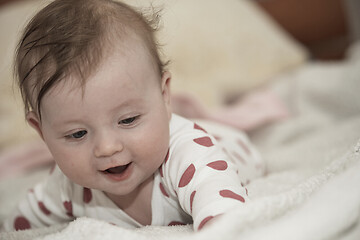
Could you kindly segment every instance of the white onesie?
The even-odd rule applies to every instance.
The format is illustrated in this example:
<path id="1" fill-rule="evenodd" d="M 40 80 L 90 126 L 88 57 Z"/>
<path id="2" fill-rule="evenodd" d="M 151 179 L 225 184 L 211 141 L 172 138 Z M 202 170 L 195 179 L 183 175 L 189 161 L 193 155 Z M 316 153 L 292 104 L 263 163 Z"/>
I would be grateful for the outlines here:
<path id="1" fill-rule="evenodd" d="M 244 186 L 250 180 L 262 175 L 265 169 L 261 158 L 244 133 L 234 129 L 211 123 L 206 124 L 206 130 L 193 122 L 173 114 L 170 124 L 170 142 L 168 154 L 160 168 L 154 174 L 154 182 L 152 196 L 152 225 L 173 225 L 193 223 L 194 229 L 198 230 L 209 220 L 214 217 L 238 206 L 240 207 L 249 200 L 247 190 Z M 85 188 L 72 182 L 61 172 L 59 168 L 55 167 L 47 179 L 29 191 L 26 198 L 21 202 L 16 210 L 3 224 L 2 228 L 7 231 L 41 227 L 71 221 L 76 218 L 84 216 L 106 221 L 119 226 L 128 228 L 141 227 L 142 225 L 130 217 L 113 203 L 102 191 Z"/>

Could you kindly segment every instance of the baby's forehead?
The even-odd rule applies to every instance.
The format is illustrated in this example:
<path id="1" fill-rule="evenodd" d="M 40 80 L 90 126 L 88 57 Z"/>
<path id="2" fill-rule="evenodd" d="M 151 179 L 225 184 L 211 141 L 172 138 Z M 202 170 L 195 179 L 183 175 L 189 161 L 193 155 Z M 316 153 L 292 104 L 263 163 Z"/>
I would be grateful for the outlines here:
<path id="1" fill-rule="evenodd" d="M 122 71 L 131 78 L 149 78 L 149 82 L 151 78 L 153 78 L 160 83 L 161 75 L 158 71 L 156 63 L 153 59 L 149 51 L 143 43 L 138 39 L 130 39 L 121 43 L 115 44 L 105 50 L 101 58 L 96 65 L 87 66 L 89 71 L 86 71 L 85 67 L 81 72 L 77 67 L 69 69 L 62 79 L 61 79 L 50 89 L 49 94 L 68 89 L 69 93 L 76 91 L 81 90 L 83 95 L 86 87 L 93 78 L 99 78 L 99 74 L 104 81 L 108 78 L 113 78 Z M 121 83 L 121 78 L 117 78 L 119 83 Z M 138 84 L 135 80 L 132 84 Z M 87 74 L 84 74 L 85 70 Z"/>
<path id="2" fill-rule="evenodd" d="M 159 80 L 159 76 L 155 71 L 152 65 L 148 63 L 144 60 L 138 64 L 135 64 L 138 59 L 137 56 L 120 58 L 118 63 L 116 59 L 116 54 L 105 61 L 101 67 L 90 76 L 81 88 L 76 78 L 70 76 L 57 84 L 45 96 L 42 103 L 41 109 L 48 120 L 51 119 L 56 120 L 55 115 L 59 117 L 72 116 L 81 116 L 86 118 L 87 114 L 94 112 L 99 116 L 104 114 L 113 112 L 113 109 L 120 109 L 119 105 L 123 106 L 122 111 L 127 106 L 135 109 L 135 106 L 149 106 L 151 99 L 160 99 L 161 91 L 161 85 Z M 124 68 L 118 67 L 116 63 L 124 64 Z M 61 109 L 60 113 L 57 109 Z M 132 104 L 130 105 L 130 99 Z"/>

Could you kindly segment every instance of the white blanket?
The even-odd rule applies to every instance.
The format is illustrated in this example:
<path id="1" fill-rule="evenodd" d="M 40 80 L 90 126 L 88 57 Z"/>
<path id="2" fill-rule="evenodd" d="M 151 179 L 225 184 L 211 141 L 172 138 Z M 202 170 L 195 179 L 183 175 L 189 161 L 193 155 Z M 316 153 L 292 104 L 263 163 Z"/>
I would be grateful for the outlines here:
<path id="1" fill-rule="evenodd" d="M 223 216 L 213 225 L 197 233 L 193 232 L 191 226 L 183 226 L 163 227 L 151 226 L 133 230 L 125 229 L 92 219 L 80 218 L 67 225 L 62 225 L 41 229 L 1 234 L 0 239 L 120 239 L 244 239 L 307 239 L 340 239 L 344 240 L 360 239 L 360 96 L 360 53 L 359 46 L 352 49 L 348 60 L 338 63 L 312 63 L 277 79 L 271 87 L 281 95 L 293 113 L 293 117 L 280 123 L 265 127 L 251 134 L 254 143 L 258 145 L 268 165 L 268 175 L 252 182 L 248 186 L 249 194 L 253 201 Z"/>

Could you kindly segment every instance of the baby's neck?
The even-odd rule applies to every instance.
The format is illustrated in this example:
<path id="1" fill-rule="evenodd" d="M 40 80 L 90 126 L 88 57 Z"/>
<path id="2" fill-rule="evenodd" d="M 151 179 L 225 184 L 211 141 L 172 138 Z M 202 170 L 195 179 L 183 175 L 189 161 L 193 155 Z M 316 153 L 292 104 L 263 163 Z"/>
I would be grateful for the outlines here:
<path id="1" fill-rule="evenodd" d="M 154 180 L 152 175 L 150 178 L 146 180 L 135 190 L 129 194 L 125 196 L 118 196 L 110 194 L 106 195 L 120 208 L 128 215 L 138 222 L 143 225 L 151 225 L 152 216 L 151 205 L 152 194 L 153 186 L 153 182 Z"/>

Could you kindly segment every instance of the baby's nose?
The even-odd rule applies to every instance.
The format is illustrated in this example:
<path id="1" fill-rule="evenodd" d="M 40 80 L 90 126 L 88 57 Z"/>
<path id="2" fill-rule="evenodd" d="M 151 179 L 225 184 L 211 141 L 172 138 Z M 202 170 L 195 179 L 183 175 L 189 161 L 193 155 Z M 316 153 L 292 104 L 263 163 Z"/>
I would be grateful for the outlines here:
<path id="1" fill-rule="evenodd" d="M 106 137 L 102 137 L 96 141 L 96 143 L 94 149 L 94 154 L 97 158 L 108 157 L 113 155 L 117 153 L 122 151 L 124 147 L 121 140 L 116 135 L 112 135 L 112 136 L 107 135 Z"/>

